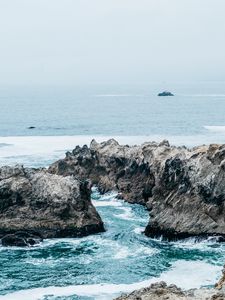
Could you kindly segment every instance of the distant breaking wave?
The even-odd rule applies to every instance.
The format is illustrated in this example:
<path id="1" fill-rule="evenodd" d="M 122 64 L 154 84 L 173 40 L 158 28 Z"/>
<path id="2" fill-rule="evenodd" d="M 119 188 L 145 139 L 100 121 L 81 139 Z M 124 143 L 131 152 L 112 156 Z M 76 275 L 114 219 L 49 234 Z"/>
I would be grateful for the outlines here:
<path id="1" fill-rule="evenodd" d="M 225 98 L 225 94 L 176 94 L 177 96 L 192 97 L 220 97 Z"/>
<path id="2" fill-rule="evenodd" d="M 204 128 L 210 131 L 217 132 L 225 132 L 225 126 L 204 126 Z"/>

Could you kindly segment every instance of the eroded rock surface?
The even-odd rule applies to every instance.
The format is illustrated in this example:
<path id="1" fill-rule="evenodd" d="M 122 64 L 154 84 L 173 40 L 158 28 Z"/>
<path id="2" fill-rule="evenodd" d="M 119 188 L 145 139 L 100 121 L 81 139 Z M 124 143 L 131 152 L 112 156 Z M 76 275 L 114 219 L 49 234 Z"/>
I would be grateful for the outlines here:
<path id="1" fill-rule="evenodd" d="M 104 230 L 102 220 L 93 206 L 90 200 L 90 189 L 88 182 L 81 182 L 75 179 L 71 176 L 64 177 L 52 174 L 44 170 L 35 170 L 18 166 L 16 167 L 4 167 L 0 168 L 0 238 L 2 238 L 2 244 L 7 245 L 13 244 L 22 246 L 27 244 L 30 245 L 43 238 L 64 237 L 79 237 L 94 233 L 100 232 Z"/>
<path id="2" fill-rule="evenodd" d="M 177 299 L 184 300 L 225 300 L 225 293 L 223 290 L 219 291 L 215 289 L 208 289 L 204 288 L 200 289 L 195 289 L 187 291 L 183 291 L 175 285 L 171 285 L 167 286 L 165 282 L 156 283 L 151 285 L 150 287 L 144 288 L 140 290 L 135 291 L 128 295 L 123 295 L 115 300 L 173 300 L 179 300 Z"/>
<path id="3" fill-rule="evenodd" d="M 119 191 L 121 197 L 128 202 L 144 204 L 150 211 L 150 221 L 145 231 L 146 235 L 154 237 L 162 235 L 168 239 L 174 239 L 192 236 L 220 236 L 219 240 L 224 240 L 225 232 L 225 209 L 224 205 L 225 195 L 225 145 L 214 145 L 197 147 L 192 149 L 170 146 L 168 141 L 145 143 L 140 146 L 121 146 L 113 139 L 100 144 L 93 140 L 90 146 L 76 147 L 72 152 L 68 152 L 65 158 L 53 164 L 48 170 L 52 173 L 65 176 L 73 175 L 80 179 L 89 179 L 99 187 L 100 191 L 104 192 L 115 189 Z"/>

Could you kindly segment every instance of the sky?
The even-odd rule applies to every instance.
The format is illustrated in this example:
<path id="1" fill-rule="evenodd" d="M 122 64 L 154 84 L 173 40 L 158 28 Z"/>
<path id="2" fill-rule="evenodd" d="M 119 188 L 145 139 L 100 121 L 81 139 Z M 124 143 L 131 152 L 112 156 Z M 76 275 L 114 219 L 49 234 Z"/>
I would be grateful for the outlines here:
<path id="1" fill-rule="evenodd" d="M 0 0 L 0 85 L 9 84 L 43 84 L 47 85 L 88 84 L 114 84 L 127 83 L 131 84 L 164 81 L 225 81 L 225 0 L 220 0 Z"/>

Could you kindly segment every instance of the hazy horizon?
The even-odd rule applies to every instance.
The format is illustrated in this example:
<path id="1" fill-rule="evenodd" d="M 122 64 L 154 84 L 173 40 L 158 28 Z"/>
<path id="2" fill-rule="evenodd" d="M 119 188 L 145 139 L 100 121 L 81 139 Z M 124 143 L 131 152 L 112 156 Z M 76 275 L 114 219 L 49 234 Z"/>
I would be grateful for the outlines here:
<path id="1" fill-rule="evenodd" d="M 148 0 L 121 0 L 88 0 L 53 0 L 19 0 L 0 0 L 0 36 L 1 40 L 0 59 L 1 70 L 0 75 L 0 85 L 75 85 L 98 84 L 117 84 L 121 83 L 134 84 L 157 82 L 196 81 L 225 81 L 225 67 L 224 50 L 225 22 L 224 17 L 225 1 L 221 0 L 182 0 Z"/>

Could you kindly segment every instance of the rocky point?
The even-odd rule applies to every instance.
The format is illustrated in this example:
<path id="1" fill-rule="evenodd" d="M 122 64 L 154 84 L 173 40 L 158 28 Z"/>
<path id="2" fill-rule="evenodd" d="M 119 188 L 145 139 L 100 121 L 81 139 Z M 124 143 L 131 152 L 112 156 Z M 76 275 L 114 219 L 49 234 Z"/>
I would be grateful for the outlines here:
<path id="1" fill-rule="evenodd" d="M 168 140 L 160 143 L 153 142 L 145 143 L 139 146 L 120 145 L 117 141 L 112 139 L 106 142 L 98 143 L 93 139 L 89 147 L 85 146 L 81 147 L 77 146 L 72 152 L 68 152 L 65 158 L 58 161 L 49 167 L 49 172 L 55 174 L 66 176 L 72 175 L 81 180 L 88 179 L 99 188 L 102 193 L 112 190 L 117 190 L 121 198 L 128 202 L 146 205 L 150 212 L 150 218 L 149 223 L 145 230 L 145 234 L 152 237 L 162 236 L 170 240 L 195 236 L 204 237 L 215 236 L 222 241 L 225 236 L 225 209 L 224 205 L 225 197 L 225 145 L 217 145 L 201 146 L 190 149 L 183 147 L 170 146 Z"/>
<path id="2" fill-rule="evenodd" d="M 14 167 L 4 167 L 0 168 L 0 237 L 3 245 L 11 245 L 22 246 L 33 245 L 39 242 L 44 238 L 69 237 L 78 237 L 85 236 L 90 234 L 104 231 L 103 223 L 99 215 L 90 200 L 90 189 L 88 181 L 80 181 L 71 176 L 62 176 L 51 174 L 43 169 L 37 170 L 18 166 Z"/>

